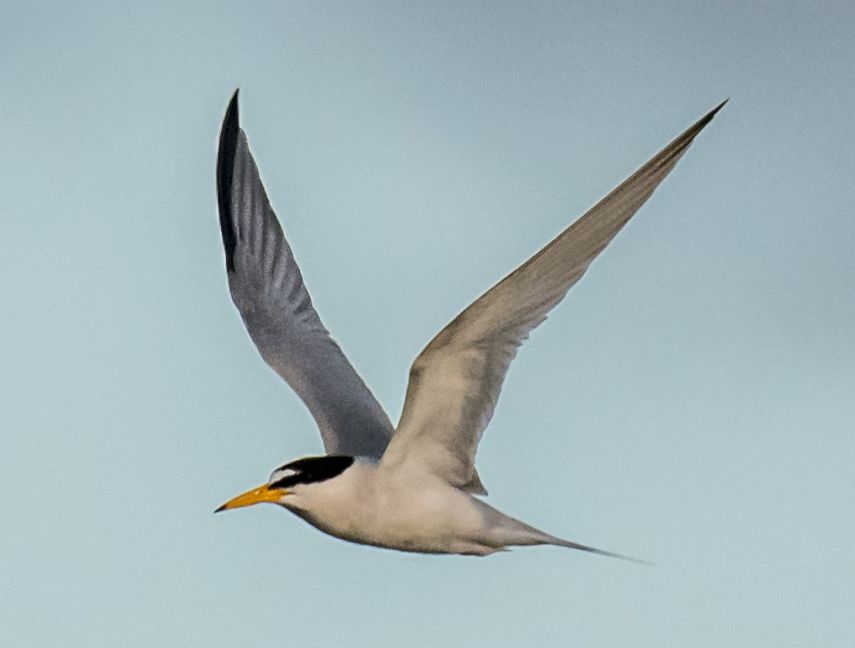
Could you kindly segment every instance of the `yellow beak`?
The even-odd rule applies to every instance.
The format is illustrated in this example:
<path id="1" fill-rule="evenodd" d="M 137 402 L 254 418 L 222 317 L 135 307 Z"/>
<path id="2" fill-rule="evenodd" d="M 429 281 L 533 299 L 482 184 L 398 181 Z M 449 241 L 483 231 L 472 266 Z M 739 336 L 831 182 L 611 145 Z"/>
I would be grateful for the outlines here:
<path id="1" fill-rule="evenodd" d="M 271 489 L 266 484 L 246 492 L 230 500 L 215 510 L 215 513 L 225 510 L 248 506 L 262 502 L 277 503 L 282 496 L 287 494 L 287 491 L 283 489 Z"/>

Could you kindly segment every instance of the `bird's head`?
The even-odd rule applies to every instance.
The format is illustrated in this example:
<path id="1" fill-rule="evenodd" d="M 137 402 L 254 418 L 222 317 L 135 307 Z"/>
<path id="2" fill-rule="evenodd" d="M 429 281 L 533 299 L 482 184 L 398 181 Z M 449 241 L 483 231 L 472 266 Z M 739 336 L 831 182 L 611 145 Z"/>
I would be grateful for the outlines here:
<path id="1" fill-rule="evenodd" d="M 215 513 L 224 510 L 243 507 L 265 502 L 287 506 L 291 503 L 286 500 L 292 496 L 297 495 L 309 485 L 328 480 L 338 476 L 354 463 L 354 458 L 350 456 L 336 455 L 332 456 L 310 457 L 295 460 L 274 470 L 267 483 L 246 492 L 230 500 L 215 510 Z"/>

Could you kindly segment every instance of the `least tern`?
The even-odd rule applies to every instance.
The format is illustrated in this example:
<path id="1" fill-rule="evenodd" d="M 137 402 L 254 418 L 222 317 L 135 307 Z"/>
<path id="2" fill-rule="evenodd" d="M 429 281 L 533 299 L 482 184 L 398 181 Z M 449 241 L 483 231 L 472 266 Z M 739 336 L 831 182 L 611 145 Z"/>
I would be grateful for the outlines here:
<path id="1" fill-rule="evenodd" d="M 240 123 L 236 91 L 227 109 L 220 134 L 217 173 L 218 206 L 230 294 L 263 360 L 304 400 L 320 431 L 326 455 L 299 459 L 275 469 L 266 483 L 225 503 L 217 511 L 267 502 L 283 506 L 327 534 L 352 542 L 412 552 L 486 555 L 518 545 L 554 545 L 617 557 L 623 556 L 555 537 L 500 512 L 475 496 L 486 494 L 474 464 L 477 446 L 492 416 L 507 370 L 521 344 L 582 276 L 590 264 L 652 194 L 697 136 L 726 102 L 714 108 L 516 270 L 479 297 L 432 339 L 412 364 L 403 412 L 396 428 L 324 326 L 314 308 L 291 249 L 269 201 Z"/>

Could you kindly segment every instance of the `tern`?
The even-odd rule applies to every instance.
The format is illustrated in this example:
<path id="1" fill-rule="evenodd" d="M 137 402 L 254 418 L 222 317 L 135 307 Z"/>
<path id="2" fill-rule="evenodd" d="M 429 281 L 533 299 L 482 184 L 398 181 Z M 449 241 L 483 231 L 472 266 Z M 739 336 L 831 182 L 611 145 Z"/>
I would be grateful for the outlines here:
<path id="1" fill-rule="evenodd" d="M 501 512 L 478 497 L 487 495 L 474 465 L 478 443 L 492 416 L 507 371 L 521 344 L 583 275 L 590 264 L 653 193 L 702 130 L 726 102 L 711 110 L 526 262 L 474 301 L 431 340 L 412 364 L 402 414 L 396 428 L 327 330 L 315 309 L 290 246 L 272 208 L 240 122 L 237 90 L 228 105 L 221 129 L 216 173 L 219 215 L 230 294 L 252 339 L 266 363 L 289 384 L 309 409 L 319 429 L 326 455 L 296 459 L 274 470 L 266 483 L 226 502 L 217 511 L 267 502 L 280 505 L 327 534 L 352 542 L 403 551 L 484 556 L 519 545 L 554 545 L 622 558 L 626 556 L 555 537 Z"/>

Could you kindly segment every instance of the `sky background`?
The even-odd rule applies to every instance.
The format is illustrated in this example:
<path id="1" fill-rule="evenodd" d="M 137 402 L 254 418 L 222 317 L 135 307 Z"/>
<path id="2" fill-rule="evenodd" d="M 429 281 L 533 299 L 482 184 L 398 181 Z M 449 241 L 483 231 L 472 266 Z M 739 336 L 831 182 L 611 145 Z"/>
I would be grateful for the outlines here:
<path id="1" fill-rule="evenodd" d="M 855 230 L 854 213 L 855 6 L 850 2 L 787 3 L 201 2 L 3 2 L 0 29 L 0 190 L 2 200 L 0 368 L 0 642 L 5 646 L 254 646 L 643 646 L 852 646 L 855 641 Z M 213 516 L 215 506 L 262 481 L 284 461 L 321 451 L 319 436 L 304 406 L 258 357 L 228 296 L 216 209 L 214 169 L 219 123 L 233 89 L 241 87 L 241 118 L 273 202 L 324 320 L 392 417 L 398 419 L 411 359 L 459 310 L 543 245 L 671 139 L 727 96 L 731 100 L 651 199 L 520 352 L 479 452 L 479 469 L 493 505 L 559 536 L 652 560 L 653 568 L 557 548 L 520 549 L 484 559 L 403 554 L 343 543 L 270 506 Z"/>

